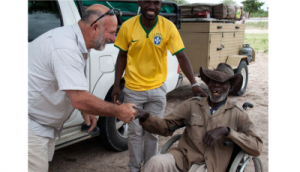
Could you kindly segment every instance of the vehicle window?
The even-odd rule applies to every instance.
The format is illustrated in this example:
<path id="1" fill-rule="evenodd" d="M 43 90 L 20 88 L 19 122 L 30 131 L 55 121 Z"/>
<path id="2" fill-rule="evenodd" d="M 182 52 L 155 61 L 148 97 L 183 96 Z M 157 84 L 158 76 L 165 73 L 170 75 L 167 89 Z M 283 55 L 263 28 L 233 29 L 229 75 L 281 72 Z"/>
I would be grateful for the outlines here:
<path id="1" fill-rule="evenodd" d="M 30 42 L 42 34 L 54 28 L 62 26 L 62 21 L 57 1 L 30 1 L 32 0 L 28 1 L 28 41 Z"/>

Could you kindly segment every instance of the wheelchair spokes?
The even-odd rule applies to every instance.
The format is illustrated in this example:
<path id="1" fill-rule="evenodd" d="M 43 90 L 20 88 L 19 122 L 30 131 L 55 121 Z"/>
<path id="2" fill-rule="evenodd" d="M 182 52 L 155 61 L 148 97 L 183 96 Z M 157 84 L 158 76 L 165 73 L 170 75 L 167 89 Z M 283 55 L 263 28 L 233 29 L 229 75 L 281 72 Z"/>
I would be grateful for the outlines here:
<path id="1" fill-rule="evenodd" d="M 260 166 L 258 160 L 257 161 L 256 157 L 253 157 L 247 154 L 244 154 L 241 158 L 239 163 L 235 171 L 236 172 L 260 172 Z"/>

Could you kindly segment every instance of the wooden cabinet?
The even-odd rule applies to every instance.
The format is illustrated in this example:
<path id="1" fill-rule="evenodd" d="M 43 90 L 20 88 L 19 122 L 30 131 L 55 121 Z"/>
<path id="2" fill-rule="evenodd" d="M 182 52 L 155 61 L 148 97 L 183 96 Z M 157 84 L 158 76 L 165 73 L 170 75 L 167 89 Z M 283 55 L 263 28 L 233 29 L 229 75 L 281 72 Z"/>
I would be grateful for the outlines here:
<path id="1" fill-rule="evenodd" d="M 226 62 L 228 55 L 238 55 L 240 48 L 241 50 L 244 43 L 245 26 L 243 24 L 227 23 L 218 23 L 210 21 L 198 22 L 200 21 L 192 22 L 184 22 L 184 20 L 181 24 L 181 28 L 179 31 L 182 39 L 185 46 L 185 52 L 189 60 L 195 73 L 199 73 L 200 66 L 202 66 L 211 69 L 216 68 L 218 64 L 222 62 Z"/>

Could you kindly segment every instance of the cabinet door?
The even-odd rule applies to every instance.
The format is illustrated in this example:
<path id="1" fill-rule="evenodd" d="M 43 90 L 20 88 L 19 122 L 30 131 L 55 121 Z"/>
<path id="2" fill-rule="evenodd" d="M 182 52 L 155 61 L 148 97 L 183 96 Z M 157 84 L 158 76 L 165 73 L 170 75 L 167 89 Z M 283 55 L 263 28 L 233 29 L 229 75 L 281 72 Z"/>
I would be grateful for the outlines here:
<path id="1" fill-rule="evenodd" d="M 224 45 L 224 48 L 222 48 L 222 52 L 220 60 L 222 62 L 226 62 L 228 56 L 231 55 L 237 55 L 239 54 L 239 50 L 242 48 L 244 41 L 244 32 L 224 32 L 223 35 L 222 39 L 221 44 Z"/>
<path id="2" fill-rule="evenodd" d="M 222 33 L 216 33 L 214 34 L 210 34 L 209 49 L 209 63 L 208 67 L 209 69 L 213 69 L 217 67 L 217 66 L 221 61 L 222 49 L 221 45 L 222 37 Z"/>

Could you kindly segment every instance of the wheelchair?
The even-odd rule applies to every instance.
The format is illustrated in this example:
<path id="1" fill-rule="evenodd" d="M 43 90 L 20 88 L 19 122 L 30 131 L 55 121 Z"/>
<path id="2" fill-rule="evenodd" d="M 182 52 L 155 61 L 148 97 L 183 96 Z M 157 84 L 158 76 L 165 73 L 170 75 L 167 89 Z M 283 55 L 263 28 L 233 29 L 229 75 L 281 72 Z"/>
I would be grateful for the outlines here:
<path id="1" fill-rule="evenodd" d="M 234 146 L 234 148 L 229 165 L 226 171 L 229 172 L 263 172 L 263 165 L 261 159 L 258 157 L 254 157 L 249 155 L 243 151 L 240 147 L 235 144 Z M 170 147 L 171 147 L 180 140 L 181 136 L 181 134 L 177 134 L 172 137 L 163 145 L 158 154 L 163 154 L 167 152 Z M 252 108 L 253 108 L 253 104 L 246 102 L 243 105 L 243 109 L 247 110 L 247 107 Z M 180 128 L 185 127 L 185 124 L 181 126 L 177 126 L 170 128 L 169 127 L 169 131 L 175 131 L 175 130 Z M 223 144 L 226 146 L 232 144 L 234 144 L 232 141 L 227 141 Z"/>

